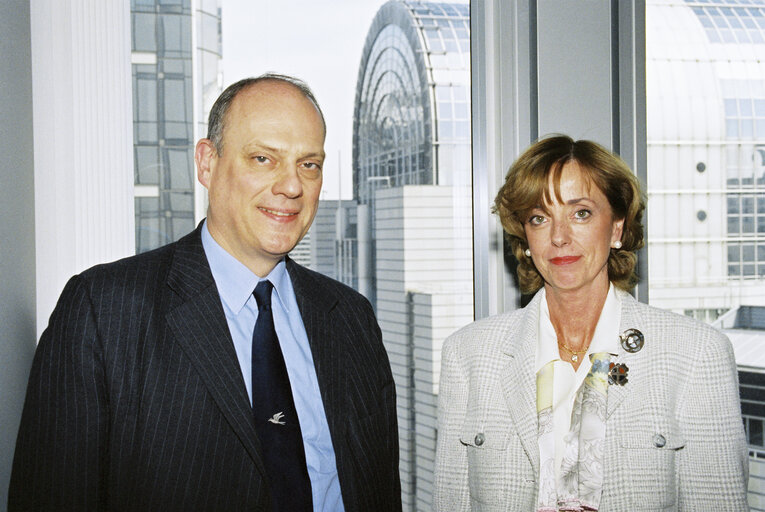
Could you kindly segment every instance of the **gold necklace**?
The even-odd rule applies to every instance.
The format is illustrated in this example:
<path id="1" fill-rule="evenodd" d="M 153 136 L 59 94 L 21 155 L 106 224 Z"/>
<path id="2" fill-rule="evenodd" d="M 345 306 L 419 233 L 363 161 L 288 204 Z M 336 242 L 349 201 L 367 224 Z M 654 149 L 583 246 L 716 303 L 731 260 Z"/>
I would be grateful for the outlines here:
<path id="1" fill-rule="evenodd" d="M 572 354 L 571 359 L 572 362 L 577 362 L 579 359 L 579 355 L 587 353 L 588 348 L 578 351 L 572 349 L 566 344 L 562 342 L 558 341 L 558 346 L 564 349 Z"/>

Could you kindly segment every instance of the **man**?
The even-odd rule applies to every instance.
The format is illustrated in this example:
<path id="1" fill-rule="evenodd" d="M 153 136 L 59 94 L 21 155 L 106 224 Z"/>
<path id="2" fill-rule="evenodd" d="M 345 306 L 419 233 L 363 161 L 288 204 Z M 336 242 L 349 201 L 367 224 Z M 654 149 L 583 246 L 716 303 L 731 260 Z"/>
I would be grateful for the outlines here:
<path id="1" fill-rule="evenodd" d="M 195 154 L 199 180 L 209 191 L 208 218 L 191 234 L 158 250 L 87 270 L 69 281 L 41 339 L 33 365 L 18 438 L 9 494 L 9 510 L 139 510 L 146 511 L 333 510 L 401 510 L 394 383 L 370 303 L 350 288 L 298 265 L 286 257 L 308 230 L 316 212 L 322 180 L 325 131 L 324 118 L 310 90 L 302 82 L 280 75 L 266 75 L 234 84 L 221 95 L 211 111 L 208 138 L 198 142 Z"/>

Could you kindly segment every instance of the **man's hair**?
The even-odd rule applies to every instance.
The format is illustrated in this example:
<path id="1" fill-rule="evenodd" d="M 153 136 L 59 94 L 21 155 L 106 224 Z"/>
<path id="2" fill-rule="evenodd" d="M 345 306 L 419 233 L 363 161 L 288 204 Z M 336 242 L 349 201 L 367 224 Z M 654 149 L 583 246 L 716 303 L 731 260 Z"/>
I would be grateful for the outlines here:
<path id="1" fill-rule="evenodd" d="M 219 156 L 223 154 L 223 135 L 225 127 L 225 119 L 231 103 L 240 92 L 260 82 L 273 81 L 286 83 L 298 89 L 316 108 L 319 113 L 325 133 L 326 133 L 326 124 L 323 113 L 313 93 L 306 83 L 301 80 L 291 76 L 274 73 L 266 73 L 257 77 L 245 78 L 227 87 L 216 100 L 209 114 L 207 138 L 211 140 Z"/>
<path id="2" fill-rule="evenodd" d="M 554 198 L 561 203 L 560 183 L 563 166 L 570 161 L 577 162 L 587 184 L 600 190 L 608 200 L 615 220 L 624 220 L 620 250 L 611 250 L 607 263 L 609 280 L 619 289 L 630 290 L 638 281 L 635 273 L 636 251 L 644 246 L 642 219 L 645 201 L 637 178 L 621 158 L 594 142 L 585 140 L 575 141 L 566 135 L 558 135 L 538 140 L 533 144 L 513 163 L 495 200 L 493 211 L 499 215 L 513 254 L 519 262 L 517 269 L 520 288 L 523 293 L 533 293 L 543 286 L 544 282 L 530 257 L 524 255 L 528 246 L 524 226 L 530 211 L 539 205 L 552 203 Z M 555 196 L 551 197 L 550 182 Z"/>

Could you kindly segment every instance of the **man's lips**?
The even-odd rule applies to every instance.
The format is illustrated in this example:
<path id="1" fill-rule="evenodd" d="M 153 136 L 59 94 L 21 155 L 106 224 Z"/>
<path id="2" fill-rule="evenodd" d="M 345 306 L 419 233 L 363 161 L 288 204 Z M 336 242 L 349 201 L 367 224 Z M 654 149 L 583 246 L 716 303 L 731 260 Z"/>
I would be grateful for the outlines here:
<path id="1" fill-rule="evenodd" d="M 582 256 L 565 256 L 563 257 L 556 257 L 549 260 L 552 264 L 557 265 L 565 265 L 573 263 L 579 260 Z"/>
<path id="2" fill-rule="evenodd" d="M 288 220 L 297 216 L 299 212 L 295 211 L 284 210 L 272 209 L 264 207 L 258 207 L 259 210 L 268 216 L 275 219 L 280 220 Z"/>

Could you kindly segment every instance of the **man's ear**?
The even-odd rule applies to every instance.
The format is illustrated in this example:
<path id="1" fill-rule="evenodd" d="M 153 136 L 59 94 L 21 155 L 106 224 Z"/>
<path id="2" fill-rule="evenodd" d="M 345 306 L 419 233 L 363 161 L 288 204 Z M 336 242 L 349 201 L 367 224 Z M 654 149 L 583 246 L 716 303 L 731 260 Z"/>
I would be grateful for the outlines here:
<path id="1" fill-rule="evenodd" d="M 204 187 L 209 189 L 209 186 L 217 158 L 217 151 L 213 143 L 210 139 L 204 138 L 198 141 L 195 150 L 195 159 L 197 170 L 197 176 L 198 180 Z"/>

